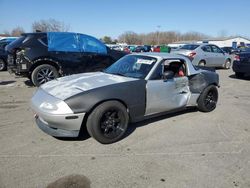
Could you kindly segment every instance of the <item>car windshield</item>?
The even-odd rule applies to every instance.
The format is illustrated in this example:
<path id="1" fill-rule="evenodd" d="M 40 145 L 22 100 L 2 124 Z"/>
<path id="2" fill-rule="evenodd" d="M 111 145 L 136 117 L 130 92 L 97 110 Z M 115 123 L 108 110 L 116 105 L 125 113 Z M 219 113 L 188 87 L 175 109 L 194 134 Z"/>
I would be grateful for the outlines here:
<path id="1" fill-rule="evenodd" d="M 198 47 L 200 46 L 198 45 L 188 44 L 190 45 L 185 45 L 180 48 L 181 49 L 189 50 L 193 50 L 197 48 Z"/>
<path id="2" fill-rule="evenodd" d="M 147 76 L 149 72 L 156 62 L 158 60 L 155 58 L 146 56 L 138 55 L 129 55 L 122 58 L 106 69 L 103 71 L 106 73 L 124 76 L 126 77 L 130 77 L 143 79 Z"/>

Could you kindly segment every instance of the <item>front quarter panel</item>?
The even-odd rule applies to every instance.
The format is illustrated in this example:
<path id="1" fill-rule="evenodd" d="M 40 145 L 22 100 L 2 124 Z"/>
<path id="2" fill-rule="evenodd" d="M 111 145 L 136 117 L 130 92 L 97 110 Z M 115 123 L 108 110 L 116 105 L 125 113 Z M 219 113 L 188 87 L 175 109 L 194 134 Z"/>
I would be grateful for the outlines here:
<path id="1" fill-rule="evenodd" d="M 114 84 L 98 88 L 83 92 L 71 97 L 66 99 L 65 101 L 72 110 L 76 113 L 89 112 L 95 107 L 99 104 L 105 101 L 112 100 L 117 100 L 122 102 L 128 108 L 130 117 L 132 121 L 145 115 L 145 111 L 146 91 L 145 92 L 146 84 L 146 80 L 136 80 L 134 81 Z"/>

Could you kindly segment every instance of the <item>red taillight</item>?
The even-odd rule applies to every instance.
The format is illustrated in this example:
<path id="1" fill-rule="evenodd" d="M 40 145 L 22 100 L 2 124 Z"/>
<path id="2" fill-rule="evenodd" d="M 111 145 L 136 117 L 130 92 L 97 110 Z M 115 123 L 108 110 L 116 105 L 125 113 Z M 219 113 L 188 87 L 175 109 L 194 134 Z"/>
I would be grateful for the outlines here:
<path id="1" fill-rule="evenodd" d="M 194 57 L 196 54 L 196 52 L 192 52 L 187 56 L 194 58 Z"/>
<path id="2" fill-rule="evenodd" d="M 240 61 L 240 56 L 239 55 L 235 55 L 234 57 L 234 61 Z"/>

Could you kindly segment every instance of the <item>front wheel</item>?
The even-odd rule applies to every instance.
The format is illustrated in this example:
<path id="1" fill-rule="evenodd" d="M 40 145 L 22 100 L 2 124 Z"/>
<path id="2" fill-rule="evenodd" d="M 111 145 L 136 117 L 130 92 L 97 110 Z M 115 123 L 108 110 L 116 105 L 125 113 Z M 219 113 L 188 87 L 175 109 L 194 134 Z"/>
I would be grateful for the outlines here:
<path id="1" fill-rule="evenodd" d="M 31 75 L 31 80 L 35 86 L 40 86 L 40 85 L 45 83 L 49 81 L 59 77 L 59 74 L 57 70 L 54 66 L 48 64 L 44 64 L 36 67 L 33 71 Z"/>
<path id="2" fill-rule="evenodd" d="M 95 139 L 99 142 L 103 144 L 110 144 L 120 140 L 127 130 L 129 119 L 128 113 L 124 105 L 117 101 L 108 101 L 101 104 L 95 108 L 89 116 L 86 124 L 88 133 Z"/>
<path id="3" fill-rule="evenodd" d="M 218 99 L 218 91 L 216 87 L 217 86 L 211 85 L 207 87 L 206 87 L 202 93 L 201 94 L 198 100 L 198 109 L 203 112 L 208 112 L 213 111 L 216 107 L 216 106 Z"/>

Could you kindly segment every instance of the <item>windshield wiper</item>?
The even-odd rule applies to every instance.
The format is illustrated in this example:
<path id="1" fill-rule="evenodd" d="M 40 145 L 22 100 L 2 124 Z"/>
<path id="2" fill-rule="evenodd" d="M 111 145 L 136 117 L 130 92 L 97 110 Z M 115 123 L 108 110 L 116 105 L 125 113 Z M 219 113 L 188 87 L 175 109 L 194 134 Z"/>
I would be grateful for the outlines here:
<path id="1" fill-rule="evenodd" d="M 112 74 L 121 76 L 126 77 L 128 76 L 123 75 L 125 74 L 117 73 L 110 73 Z"/>

